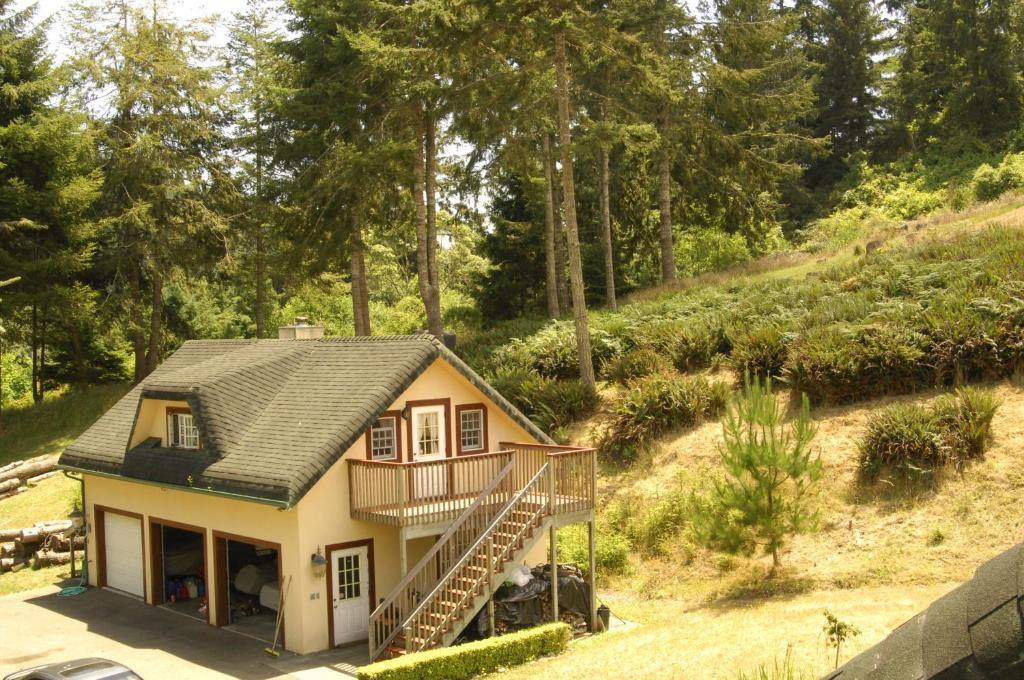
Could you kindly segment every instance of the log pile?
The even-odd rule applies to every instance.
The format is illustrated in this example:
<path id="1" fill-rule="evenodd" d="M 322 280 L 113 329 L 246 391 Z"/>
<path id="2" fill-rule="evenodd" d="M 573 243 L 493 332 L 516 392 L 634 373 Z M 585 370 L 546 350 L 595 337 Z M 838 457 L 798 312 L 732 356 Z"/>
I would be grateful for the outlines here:
<path id="1" fill-rule="evenodd" d="M 24 461 L 15 461 L 0 467 L 0 500 L 17 494 L 47 478 L 56 475 L 57 456 L 48 455 L 34 458 Z"/>
<path id="2" fill-rule="evenodd" d="M 8 571 L 15 572 L 27 567 L 37 568 L 54 565 L 67 564 L 71 562 L 72 548 L 76 551 L 84 550 L 85 540 L 84 535 L 76 531 L 71 520 L 58 520 L 38 523 L 29 528 L 0 530 L 0 574 Z"/>

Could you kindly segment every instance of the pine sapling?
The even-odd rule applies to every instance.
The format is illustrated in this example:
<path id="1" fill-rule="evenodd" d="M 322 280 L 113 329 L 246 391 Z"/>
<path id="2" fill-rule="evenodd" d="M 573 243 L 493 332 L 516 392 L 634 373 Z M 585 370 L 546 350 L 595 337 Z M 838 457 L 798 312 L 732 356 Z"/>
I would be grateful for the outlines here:
<path id="1" fill-rule="evenodd" d="M 719 448 L 724 477 L 716 481 L 705 504 L 695 519 L 697 534 L 708 547 L 731 553 L 751 555 L 759 549 L 772 556 L 772 575 L 780 565 L 780 551 L 787 537 L 810 530 L 817 524 L 818 516 L 811 506 L 809 491 L 822 474 L 821 458 L 810 447 L 817 429 L 811 421 L 807 397 L 803 395 L 800 412 L 789 428 L 784 427 L 782 410 L 773 393 L 770 379 L 762 384 L 760 379 L 747 377 L 742 396 L 731 405 L 723 421 L 724 442 Z"/>

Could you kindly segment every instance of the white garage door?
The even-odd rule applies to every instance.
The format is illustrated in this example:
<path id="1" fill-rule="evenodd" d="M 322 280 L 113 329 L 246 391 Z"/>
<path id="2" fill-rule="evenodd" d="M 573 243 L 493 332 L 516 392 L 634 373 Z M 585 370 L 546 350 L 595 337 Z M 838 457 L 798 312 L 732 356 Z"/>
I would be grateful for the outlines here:
<path id="1" fill-rule="evenodd" d="M 141 520 L 110 512 L 105 512 L 104 519 L 105 565 L 107 586 L 140 597 L 144 597 L 142 530 Z"/>

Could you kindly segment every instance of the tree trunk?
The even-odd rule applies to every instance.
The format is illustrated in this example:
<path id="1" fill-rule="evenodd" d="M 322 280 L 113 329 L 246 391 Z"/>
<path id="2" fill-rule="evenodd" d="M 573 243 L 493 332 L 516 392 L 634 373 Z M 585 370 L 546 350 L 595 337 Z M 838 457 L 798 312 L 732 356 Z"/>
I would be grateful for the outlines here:
<path id="1" fill-rule="evenodd" d="M 141 296 L 141 268 L 137 254 L 132 254 L 129 266 L 128 278 L 130 297 L 129 303 L 130 313 L 130 334 L 132 342 L 134 358 L 134 382 L 139 383 L 146 375 L 146 361 L 145 356 L 146 346 L 144 329 L 143 310 Z"/>
<path id="2" fill-rule="evenodd" d="M 660 154 L 658 171 L 659 175 L 659 189 L 658 196 L 660 223 L 660 239 L 662 283 L 667 284 L 673 283 L 676 278 L 676 270 L 674 258 L 671 195 L 671 159 L 667 147 L 663 146 Z"/>
<path id="3" fill-rule="evenodd" d="M 263 338 L 265 334 L 265 280 L 266 276 L 265 267 L 265 245 L 262 221 L 258 224 L 255 240 L 255 303 L 254 316 L 257 338 Z"/>
<path id="4" fill-rule="evenodd" d="M 600 207 L 602 227 L 602 246 L 604 259 L 606 294 L 606 303 L 610 310 L 617 310 L 612 232 L 610 215 L 609 176 L 609 154 L 607 149 L 602 145 L 599 152 L 600 172 Z"/>
<path id="5" fill-rule="evenodd" d="M 596 385 L 591 352 L 579 240 L 575 202 L 569 96 L 568 71 L 564 30 L 559 30 L 555 35 L 556 84 L 558 107 L 559 137 L 562 165 L 563 197 L 572 300 L 577 343 L 577 352 L 581 380 L 592 387 Z"/>
<path id="6" fill-rule="evenodd" d="M 414 184 L 413 189 L 416 212 L 417 252 L 417 269 L 419 289 L 424 305 L 427 319 L 428 331 L 440 340 L 444 338 L 440 315 L 439 298 L 436 287 L 432 284 L 431 263 L 431 250 L 436 247 L 436 237 L 434 243 L 429 241 L 428 211 L 425 201 L 427 160 L 425 150 L 428 140 L 425 124 L 427 120 L 425 115 L 420 121 L 416 129 L 417 148 L 414 166 Z"/>
<path id="7" fill-rule="evenodd" d="M 558 263 L 556 255 L 556 242 L 553 165 L 552 153 L 549 135 L 545 132 L 543 138 L 543 159 L 545 182 L 545 262 L 547 309 L 548 317 L 554 319 L 561 315 L 560 303 L 558 293 Z"/>
<path id="8" fill-rule="evenodd" d="M 38 324 L 38 312 L 37 305 L 34 301 L 31 308 L 31 337 L 30 341 L 31 347 L 31 390 L 34 403 L 38 403 L 43 399 L 39 393 L 39 371 L 38 348 L 39 343 Z"/>
<path id="9" fill-rule="evenodd" d="M 556 288 L 558 295 L 560 312 L 564 314 L 570 307 L 571 303 L 568 289 L 567 268 L 567 239 L 561 207 L 562 201 L 560 186 L 560 176 L 553 166 L 553 172 L 556 177 L 552 189 L 553 203 L 555 207 L 554 215 L 555 219 L 555 244 L 556 278 Z"/>
<path id="10" fill-rule="evenodd" d="M 47 323 L 48 309 L 44 306 L 42 310 L 42 317 L 40 325 L 39 352 L 40 352 L 39 367 L 39 389 L 38 393 L 40 402 L 44 401 L 45 397 L 45 368 L 46 356 L 47 334 Z"/>
<path id="11" fill-rule="evenodd" d="M 353 306 L 354 329 L 356 336 L 371 336 L 371 326 L 368 299 L 368 287 L 365 264 L 364 244 L 362 240 L 361 223 L 360 219 L 353 214 L 350 218 L 351 222 L 351 253 L 350 260 L 351 294 Z"/>
<path id="12" fill-rule="evenodd" d="M 145 376 L 151 374 L 156 368 L 159 363 L 162 340 L 163 312 L 162 279 L 162 275 L 154 271 L 151 276 L 151 303 L 148 347 L 146 353 Z"/>

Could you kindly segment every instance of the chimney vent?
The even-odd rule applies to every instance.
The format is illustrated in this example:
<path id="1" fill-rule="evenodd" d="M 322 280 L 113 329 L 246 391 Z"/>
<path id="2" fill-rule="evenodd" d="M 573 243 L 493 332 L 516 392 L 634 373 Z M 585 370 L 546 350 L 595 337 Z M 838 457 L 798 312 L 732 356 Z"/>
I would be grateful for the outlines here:
<path id="1" fill-rule="evenodd" d="M 324 326 L 310 325 L 308 317 L 302 316 L 295 316 L 293 325 L 279 327 L 279 339 L 284 340 L 318 339 L 324 336 Z"/>

